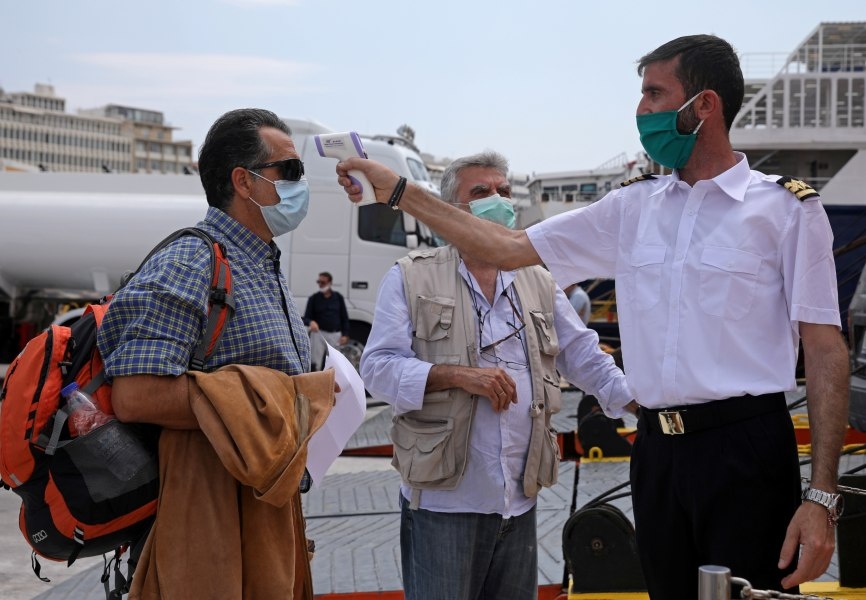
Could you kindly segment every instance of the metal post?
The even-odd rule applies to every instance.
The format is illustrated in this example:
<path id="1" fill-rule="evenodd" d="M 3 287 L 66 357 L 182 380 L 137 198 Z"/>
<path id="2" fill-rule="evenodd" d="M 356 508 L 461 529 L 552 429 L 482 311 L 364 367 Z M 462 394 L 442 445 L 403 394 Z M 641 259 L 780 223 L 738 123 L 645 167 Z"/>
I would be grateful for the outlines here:
<path id="1" fill-rule="evenodd" d="M 731 600 L 731 572 L 729 568 L 721 566 L 711 565 L 699 566 L 699 600 Z"/>

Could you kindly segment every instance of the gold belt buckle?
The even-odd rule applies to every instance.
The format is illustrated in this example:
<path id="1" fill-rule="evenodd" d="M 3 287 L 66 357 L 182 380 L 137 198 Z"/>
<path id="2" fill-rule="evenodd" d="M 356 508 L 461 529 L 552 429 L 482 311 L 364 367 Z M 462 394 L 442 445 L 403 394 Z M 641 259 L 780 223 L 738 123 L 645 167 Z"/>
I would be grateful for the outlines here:
<path id="1" fill-rule="evenodd" d="M 685 430 L 683 422 L 679 411 L 663 411 L 658 413 L 659 423 L 664 434 L 671 435 L 684 434 Z"/>

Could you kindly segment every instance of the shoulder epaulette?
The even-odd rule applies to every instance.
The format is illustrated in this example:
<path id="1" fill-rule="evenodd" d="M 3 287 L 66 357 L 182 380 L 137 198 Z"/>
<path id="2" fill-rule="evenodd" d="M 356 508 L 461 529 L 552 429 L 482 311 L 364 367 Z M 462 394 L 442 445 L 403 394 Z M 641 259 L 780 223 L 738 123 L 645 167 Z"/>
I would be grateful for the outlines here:
<path id="1" fill-rule="evenodd" d="M 652 174 L 642 174 L 642 175 L 629 179 L 620 183 L 620 187 L 624 187 L 640 181 L 655 179 L 657 177 Z"/>
<path id="2" fill-rule="evenodd" d="M 795 195 L 799 201 L 803 201 L 814 197 L 817 198 L 821 196 L 810 186 L 801 180 L 794 179 L 788 176 L 784 176 L 779 178 L 776 182 Z"/>

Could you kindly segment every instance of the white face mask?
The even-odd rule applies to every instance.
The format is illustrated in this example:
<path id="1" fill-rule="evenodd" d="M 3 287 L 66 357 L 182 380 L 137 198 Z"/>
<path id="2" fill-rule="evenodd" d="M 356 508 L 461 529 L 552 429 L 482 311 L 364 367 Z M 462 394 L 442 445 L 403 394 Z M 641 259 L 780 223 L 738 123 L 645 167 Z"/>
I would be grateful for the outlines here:
<path id="1" fill-rule="evenodd" d="M 279 204 L 263 206 L 250 197 L 249 199 L 260 208 L 263 217 L 273 236 L 277 237 L 296 229 L 307 214 L 309 202 L 309 184 L 304 176 L 298 181 L 279 180 L 272 181 L 253 171 L 248 171 L 254 175 L 272 183 L 275 187 L 280 199 Z"/>

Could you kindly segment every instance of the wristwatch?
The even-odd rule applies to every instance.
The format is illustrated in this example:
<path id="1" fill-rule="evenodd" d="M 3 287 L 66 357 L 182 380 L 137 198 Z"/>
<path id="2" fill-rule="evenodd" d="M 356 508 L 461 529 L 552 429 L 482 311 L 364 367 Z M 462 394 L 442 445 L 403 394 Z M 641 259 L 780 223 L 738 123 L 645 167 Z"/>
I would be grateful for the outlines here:
<path id="1" fill-rule="evenodd" d="M 828 519 L 831 524 L 835 525 L 838 519 L 842 515 L 844 508 L 844 499 L 842 495 L 837 493 L 831 493 L 809 487 L 804 490 L 802 494 L 802 500 L 812 502 L 820 505 L 827 509 L 828 513 Z"/>

